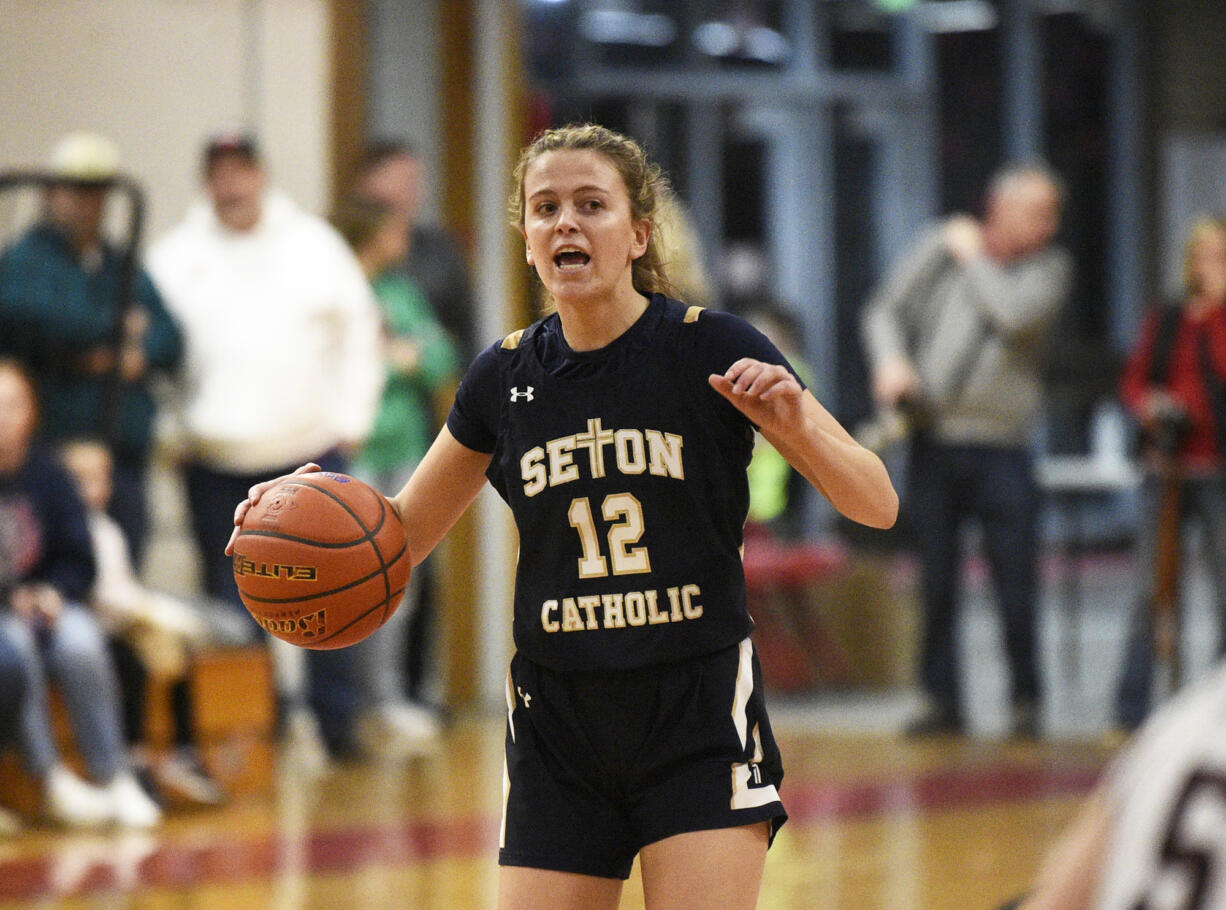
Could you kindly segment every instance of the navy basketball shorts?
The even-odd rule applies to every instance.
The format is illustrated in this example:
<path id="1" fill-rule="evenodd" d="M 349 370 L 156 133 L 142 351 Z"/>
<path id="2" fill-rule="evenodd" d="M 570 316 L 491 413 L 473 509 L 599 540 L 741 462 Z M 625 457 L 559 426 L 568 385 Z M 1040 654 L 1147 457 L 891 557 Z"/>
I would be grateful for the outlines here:
<path id="1" fill-rule="evenodd" d="M 787 817 L 778 792 L 784 771 L 764 707 L 760 667 L 749 638 L 737 645 L 706 656 L 672 664 L 622 671 L 559 672 L 548 669 L 518 654 L 513 658 L 507 684 L 508 715 L 500 864 L 626 879 L 638 852 L 648 844 L 685 832 L 736 827 L 769 820 L 771 839 Z"/>

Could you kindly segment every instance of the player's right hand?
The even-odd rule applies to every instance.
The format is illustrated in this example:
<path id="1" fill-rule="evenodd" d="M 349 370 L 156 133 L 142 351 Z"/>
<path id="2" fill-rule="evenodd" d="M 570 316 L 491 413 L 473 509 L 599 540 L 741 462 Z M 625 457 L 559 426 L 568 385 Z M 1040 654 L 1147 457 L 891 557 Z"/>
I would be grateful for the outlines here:
<path id="1" fill-rule="evenodd" d="M 311 473 L 319 472 L 323 469 L 316 463 L 308 463 L 301 466 L 288 475 L 283 475 L 272 480 L 262 482 L 250 488 L 247 498 L 237 505 L 234 516 L 234 528 L 224 551 L 226 555 L 233 555 L 233 550 L 239 529 L 249 509 L 256 504 L 264 493 L 278 485 L 290 477 Z"/>

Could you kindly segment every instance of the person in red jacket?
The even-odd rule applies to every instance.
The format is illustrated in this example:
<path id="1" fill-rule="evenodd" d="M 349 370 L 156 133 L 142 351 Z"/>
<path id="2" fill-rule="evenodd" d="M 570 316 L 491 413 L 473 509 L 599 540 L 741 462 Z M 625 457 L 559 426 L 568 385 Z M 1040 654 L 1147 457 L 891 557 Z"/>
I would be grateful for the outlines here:
<path id="1" fill-rule="evenodd" d="M 1130 627 L 1127 648 L 1116 699 L 1116 721 L 1127 730 L 1137 728 L 1149 710 L 1153 683 L 1152 608 L 1157 596 L 1158 541 L 1165 489 L 1173 489 L 1167 481 L 1177 481 L 1179 533 L 1192 522 L 1200 523 L 1204 534 L 1203 555 L 1211 576 L 1220 629 L 1226 630 L 1226 333 L 1226 219 L 1203 217 L 1191 227 L 1185 247 L 1185 291 L 1180 299 L 1159 304 L 1148 314 L 1123 374 L 1120 390 L 1122 402 L 1140 423 L 1143 432 L 1145 472 L 1137 541 L 1138 600 Z M 1226 653 L 1226 635 L 1219 634 L 1218 654 Z"/>

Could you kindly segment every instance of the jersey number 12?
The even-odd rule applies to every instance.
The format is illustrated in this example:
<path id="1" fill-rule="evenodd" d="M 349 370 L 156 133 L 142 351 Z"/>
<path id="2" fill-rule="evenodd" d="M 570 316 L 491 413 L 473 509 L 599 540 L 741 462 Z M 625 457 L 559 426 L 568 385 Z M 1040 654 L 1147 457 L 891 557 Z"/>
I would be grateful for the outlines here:
<path id="1" fill-rule="evenodd" d="M 602 554 L 599 536 L 590 500 L 586 496 L 572 499 L 568 512 L 569 523 L 579 534 L 582 551 L 578 564 L 579 578 L 586 579 L 604 577 L 610 574 L 608 565 L 611 561 L 613 575 L 648 573 L 652 570 L 646 547 L 634 546 L 642 537 L 645 527 L 642 506 L 638 499 L 630 493 L 614 493 L 605 497 L 601 505 L 601 512 L 605 521 L 611 523 L 607 533 L 609 559 Z"/>

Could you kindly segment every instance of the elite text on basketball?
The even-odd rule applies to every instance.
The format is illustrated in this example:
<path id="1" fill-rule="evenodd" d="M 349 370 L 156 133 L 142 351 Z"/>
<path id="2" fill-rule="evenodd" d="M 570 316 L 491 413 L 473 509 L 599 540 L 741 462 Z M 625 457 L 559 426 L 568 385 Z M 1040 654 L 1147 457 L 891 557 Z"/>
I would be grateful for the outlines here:
<path id="1" fill-rule="evenodd" d="M 236 552 L 233 558 L 233 568 L 235 577 L 252 576 L 268 578 L 281 578 L 290 580 L 313 581 L 317 579 L 317 567 L 274 563 L 257 562 L 240 553 Z"/>

